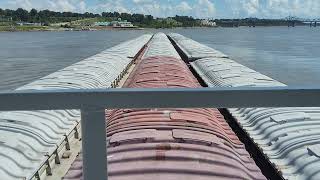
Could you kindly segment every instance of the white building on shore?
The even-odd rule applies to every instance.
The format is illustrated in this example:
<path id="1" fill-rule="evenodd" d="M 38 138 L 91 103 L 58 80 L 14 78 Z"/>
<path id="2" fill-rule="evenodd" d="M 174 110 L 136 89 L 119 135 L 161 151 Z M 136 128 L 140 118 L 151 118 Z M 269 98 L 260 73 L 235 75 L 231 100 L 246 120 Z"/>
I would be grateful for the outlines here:
<path id="1" fill-rule="evenodd" d="M 205 20 L 201 20 L 201 25 L 203 26 L 214 27 L 218 26 L 216 24 L 216 22 L 211 21 L 207 19 L 203 19 Z"/>
<path id="2" fill-rule="evenodd" d="M 126 20 L 122 21 L 120 20 L 118 21 L 112 21 L 111 24 L 113 27 L 118 27 L 127 28 L 134 27 L 134 25 L 130 22 Z"/>

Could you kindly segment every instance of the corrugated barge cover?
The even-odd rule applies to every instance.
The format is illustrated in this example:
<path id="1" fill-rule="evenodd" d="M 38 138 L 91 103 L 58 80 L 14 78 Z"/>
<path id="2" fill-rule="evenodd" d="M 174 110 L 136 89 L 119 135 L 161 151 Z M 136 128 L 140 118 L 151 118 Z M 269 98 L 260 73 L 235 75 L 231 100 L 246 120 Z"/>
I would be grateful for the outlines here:
<path id="1" fill-rule="evenodd" d="M 107 111 L 108 175 L 111 180 L 137 179 L 141 180 L 160 179 L 169 179 L 173 180 L 180 179 L 265 179 L 259 169 L 235 134 L 228 125 L 217 109 L 200 109 L 119 109 Z M 185 87 L 190 88 L 201 87 L 186 65 L 182 60 L 173 57 L 153 56 L 144 59 L 138 63 L 133 72 L 127 80 L 124 86 L 132 88 L 174 88 Z M 74 163 L 64 179 L 67 180 L 82 179 L 82 160 L 80 155 Z"/>
<path id="2" fill-rule="evenodd" d="M 39 169 L 57 149 L 65 140 L 65 136 L 75 129 L 80 120 L 80 113 L 76 110 L 61 110 L 51 111 L 27 111 L 5 112 L 0 113 L 0 180 L 27 179 L 32 178 Z M 123 43 L 86 59 L 66 68 L 35 81 L 16 90 L 38 90 L 61 89 L 71 89 L 75 88 L 80 89 L 109 88 L 111 84 L 123 70 L 132 59 L 131 57 L 135 56 L 138 52 L 150 39 L 152 35 L 144 35 L 135 39 Z"/>
<path id="3" fill-rule="evenodd" d="M 202 44 L 186 37 L 176 33 L 169 33 L 169 37 L 173 40 L 182 51 L 189 61 L 193 61 L 201 58 L 212 57 L 228 58 L 227 57 L 227 55 L 226 55 L 221 52 Z"/>
<path id="4" fill-rule="evenodd" d="M 317 180 L 320 179 L 320 108 L 300 108 L 251 108 L 229 109 L 229 111 L 266 156 L 275 168 L 279 170 L 285 179 L 300 179 L 304 180 L 311 179 Z M 228 87 L 233 87 L 250 86 L 254 87 L 269 86 L 286 86 L 286 85 L 259 73 L 240 64 L 228 58 L 211 57 L 199 59 L 191 63 L 192 66 L 199 75 L 205 81 L 208 86 L 213 87 L 219 86 Z"/>
<path id="5" fill-rule="evenodd" d="M 164 33 L 158 33 L 154 35 L 149 44 L 143 57 L 144 58 L 156 56 L 167 56 L 174 57 L 180 59 L 180 57 L 170 41 Z"/>

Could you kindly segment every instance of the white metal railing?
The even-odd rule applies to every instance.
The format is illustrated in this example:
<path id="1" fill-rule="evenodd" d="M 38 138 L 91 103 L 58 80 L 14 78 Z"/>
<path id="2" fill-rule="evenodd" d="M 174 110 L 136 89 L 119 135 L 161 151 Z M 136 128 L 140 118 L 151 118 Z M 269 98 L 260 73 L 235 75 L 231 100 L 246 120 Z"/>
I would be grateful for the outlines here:
<path id="1" fill-rule="evenodd" d="M 186 88 L 156 89 L 107 89 L 85 90 L 66 90 L 44 91 L 20 91 L 4 92 L 0 93 L 0 111 L 35 110 L 51 110 L 74 109 L 81 109 L 83 165 L 84 180 L 100 180 L 107 179 L 106 126 L 105 109 L 124 108 L 223 108 L 246 107 L 320 107 L 320 87 L 311 88 L 283 87 L 264 87 L 262 88 L 198 88 L 194 89 Z"/>

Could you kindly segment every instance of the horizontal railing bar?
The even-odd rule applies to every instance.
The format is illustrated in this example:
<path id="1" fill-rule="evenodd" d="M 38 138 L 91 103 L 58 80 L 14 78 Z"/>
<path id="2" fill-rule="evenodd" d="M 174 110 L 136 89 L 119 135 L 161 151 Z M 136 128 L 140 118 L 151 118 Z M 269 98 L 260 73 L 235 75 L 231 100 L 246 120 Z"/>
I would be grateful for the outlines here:
<path id="1" fill-rule="evenodd" d="M 34 91 L 20 91 L 4 92 L 0 93 L 0 111 L 27 110 L 42 110 L 65 109 L 80 109 L 84 107 L 123 108 L 191 108 L 199 107 L 206 108 L 211 107 L 222 108 L 226 107 L 230 108 L 237 107 L 320 107 L 320 88 L 282 87 L 261 87 L 257 88 L 247 87 L 243 88 L 182 88 L 160 89 L 128 89 L 124 88 L 118 89 L 113 88 L 107 89 L 77 90 Z"/>

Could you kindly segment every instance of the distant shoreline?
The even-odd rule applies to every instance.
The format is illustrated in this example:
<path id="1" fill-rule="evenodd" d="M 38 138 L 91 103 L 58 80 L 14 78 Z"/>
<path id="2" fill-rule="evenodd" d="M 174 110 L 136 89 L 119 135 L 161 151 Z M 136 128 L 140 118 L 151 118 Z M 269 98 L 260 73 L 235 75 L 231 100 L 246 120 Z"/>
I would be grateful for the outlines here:
<path id="1" fill-rule="evenodd" d="M 114 27 L 95 27 L 75 28 L 60 28 L 62 27 L 56 28 L 57 27 L 37 26 L 16 26 L 13 30 L 12 27 L 4 26 L 0 26 L 0 32 L 59 32 L 78 31 L 108 31 L 127 30 L 127 31 L 134 30 L 139 30 L 158 29 L 173 29 L 184 28 L 188 29 L 197 28 L 213 28 L 211 29 L 218 28 L 238 28 L 247 27 L 249 26 L 229 27 L 220 27 L 222 26 L 214 27 L 202 27 L 204 26 L 196 27 L 182 27 L 162 28 L 154 28 L 148 27 L 144 28 L 136 27 L 132 28 Z M 280 25 L 275 25 L 271 26 L 256 26 L 251 28 L 259 28 L 278 27 L 286 27 L 288 26 Z M 306 25 L 298 25 L 300 26 L 295 26 L 298 27 L 309 27 Z"/>
<path id="2" fill-rule="evenodd" d="M 98 27 L 94 27 L 76 28 L 64 28 L 58 27 L 60 28 L 55 27 L 39 26 L 16 26 L 12 27 L 8 26 L 0 26 L 0 32 L 53 32 L 72 31 L 100 31 L 119 30 L 142 30 L 146 28 L 142 28 L 136 27 L 131 28 L 113 27 L 102 27 L 104 28 Z"/>

